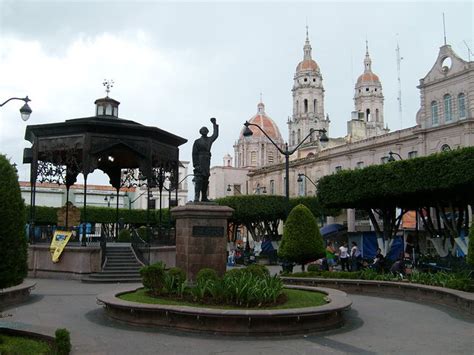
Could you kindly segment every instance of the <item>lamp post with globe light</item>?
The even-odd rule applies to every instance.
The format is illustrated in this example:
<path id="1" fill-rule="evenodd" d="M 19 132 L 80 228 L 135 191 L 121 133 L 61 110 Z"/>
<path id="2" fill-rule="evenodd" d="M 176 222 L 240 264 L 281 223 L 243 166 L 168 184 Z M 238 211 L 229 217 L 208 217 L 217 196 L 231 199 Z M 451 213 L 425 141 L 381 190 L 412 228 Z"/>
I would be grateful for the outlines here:
<path id="1" fill-rule="evenodd" d="M 29 118 L 32 112 L 32 111 L 28 104 L 31 100 L 30 100 L 27 95 L 25 98 L 21 98 L 15 97 L 10 98 L 1 104 L 0 105 L 1 108 L 3 106 L 10 101 L 15 100 L 20 100 L 25 102 L 25 103 L 20 109 L 20 111 L 21 117 L 23 121 L 27 121 Z"/>

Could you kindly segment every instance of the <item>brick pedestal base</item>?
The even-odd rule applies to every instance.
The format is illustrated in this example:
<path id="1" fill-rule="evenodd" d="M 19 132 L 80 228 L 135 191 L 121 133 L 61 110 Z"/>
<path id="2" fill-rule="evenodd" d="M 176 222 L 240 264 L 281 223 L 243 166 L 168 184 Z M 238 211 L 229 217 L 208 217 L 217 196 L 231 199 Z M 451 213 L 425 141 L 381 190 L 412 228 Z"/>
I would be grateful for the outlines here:
<path id="1" fill-rule="evenodd" d="M 210 203 L 191 203 L 171 209 L 172 216 L 176 219 L 176 266 L 182 268 L 186 273 L 188 281 L 194 282 L 197 274 L 202 268 L 211 268 L 217 271 L 221 275 L 225 273 L 227 258 L 227 219 L 232 215 L 233 211 L 230 207 L 222 206 Z"/>

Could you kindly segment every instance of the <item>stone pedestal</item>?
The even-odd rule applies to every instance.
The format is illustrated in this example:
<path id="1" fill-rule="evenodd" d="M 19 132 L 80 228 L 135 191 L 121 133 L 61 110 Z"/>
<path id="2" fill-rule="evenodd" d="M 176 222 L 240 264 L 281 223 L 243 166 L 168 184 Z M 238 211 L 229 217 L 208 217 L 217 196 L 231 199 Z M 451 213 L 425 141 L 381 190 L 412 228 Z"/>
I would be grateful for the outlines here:
<path id="1" fill-rule="evenodd" d="M 186 273 L 188 281 L 194 282 L 199 271 L 203 268 L 211 268 L 217 271 L 219 275 L 223 275 L 226 269 L 227 257 L 227 219 L 234 213 L 232 208 L 211 203 L 190 203 L 186 205 L 173 208 L 171 211 L 172 216 L 176 219 L 176 266 L 182 268 Z"/>

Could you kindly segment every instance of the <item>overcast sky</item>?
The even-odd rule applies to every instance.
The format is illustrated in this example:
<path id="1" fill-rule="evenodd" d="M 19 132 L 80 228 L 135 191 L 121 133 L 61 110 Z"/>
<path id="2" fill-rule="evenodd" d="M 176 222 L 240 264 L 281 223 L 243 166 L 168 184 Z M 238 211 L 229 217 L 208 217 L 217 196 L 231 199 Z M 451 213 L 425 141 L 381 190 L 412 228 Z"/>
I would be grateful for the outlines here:
<path id="1" fill-rule="evenodd" d="M 368 39 L 373 71 L 380 77 L 385 97 L 385 120 L 392 131 L 401 128 L 397 103 L 397 67 L 395 50 L 398 40 L 403 58 L 401 68 L 403 115 L 403 127 L 413 126 L 419 105 L 419 93 L 416 87 L 433 65 L 443 41 L 442 13 L 445 12 L 447 41 L 462 58 L 467 60 L 467 50 L 464 41 L 474 50 L 473 35 L 473 2 L 290 2 L 231 2 L 217 3 L 137 1 L 34 1 L 0 0 L 0 103 L 12 96 L 30 96 L 33 113 L 28 124 L 38 124 L 94 115 L 94 100 L 105 95 L 102 79 L 113 79 L 116 84 L 109 95 L 121 102 L 119 116 L 161 128 L 189 140 L 180 150 L 181 160 L 191 160 L 191 148 L 201 126 L 210 126 L 209 117 L 216 117 L 220 127 L 220 135 L 212 150 L 212 165 L 221 165 L 224 154 L 233 154 L 233 144 L 238 138 L 243 122 L 255 115 L 261 91 L 267 114 L 277 123 L 285 140 L 289 137 L 286 122 L 293 109 L 291 91 L 295 67 L 302 58 L 307 22 L 314 60 L 320 65 L 325 91 L 325 111 L 331 118 L 330 137 L 344 136 L 353 106 L 354 82 L 363 71 L 366 38 Z M 31 146 L 24 138 L 25 125 L 19 114 L 20 102 L 11 102 L 0 109 L 0 150 L 18 164 L 21 179 L 28 179 L 28 166 L 21 166 L 23 148 Z M 97 182 L 107 182 L 98 177 Z"/>

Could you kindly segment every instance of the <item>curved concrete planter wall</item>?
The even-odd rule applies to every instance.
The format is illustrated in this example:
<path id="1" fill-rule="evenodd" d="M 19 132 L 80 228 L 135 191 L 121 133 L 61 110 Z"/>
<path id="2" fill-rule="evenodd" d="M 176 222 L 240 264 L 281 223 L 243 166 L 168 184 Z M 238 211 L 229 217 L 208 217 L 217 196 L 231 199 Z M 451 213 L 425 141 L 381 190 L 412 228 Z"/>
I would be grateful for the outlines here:
<path id="1" fill-rule="evenodd" d="M 300 278 L 282 277 L 285 284 L 336 288 L 337 289 L 349 293 L 379 296 L 386 297 L 400 298 L 408 300 L 427 302 L 451 307 L 474 316 L 474 293 L 465 292 L 457 290 L 439 287 L 411 283 L 382 281 L 364 280 L 331 279 L 317 278 Z"/>
<path id="2" fill-rule="evenodd" d="M 282 310 L 226 310 L 194 307 L 145 304 L 125 301 L 118 298 L 119 295 L 136 290 L 131 288 L 99 295 L 98 302 L 103 304 L 109 317 L 125 323 L 140 326 L 155 326 L 177 330 L 228 335 L 276 335 L 297 334 L 337 328 L 343 325 L 343 311 L 349 309 L 352 303 L 345 293 L 337 290 L 302 286 L 288 286 L 292 288 L 325 293 L 330 302 L 324 306 Z"/>
<path id="3" fill-rule="evenodd" d="M 0 289 L 0 310 L 4 309 L 7 307 L 24 302 L 30 297 L 31 290 L 35 287 L 36 283 L 31 282 L 27 281 L 19 285 L 3 289 Z"/>

